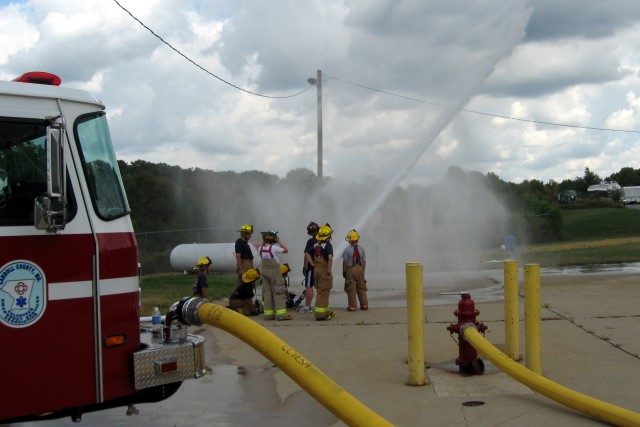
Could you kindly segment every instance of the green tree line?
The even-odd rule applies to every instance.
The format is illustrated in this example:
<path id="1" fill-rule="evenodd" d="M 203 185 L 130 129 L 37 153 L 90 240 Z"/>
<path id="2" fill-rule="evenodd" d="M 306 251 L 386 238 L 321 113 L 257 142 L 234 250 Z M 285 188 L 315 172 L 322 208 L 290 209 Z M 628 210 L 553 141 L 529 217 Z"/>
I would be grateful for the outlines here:
<path id="1" fill-rule="evenodd" d="M 237 227 L 242 223 L 268 223 L 276 226 L 303 229 L 311 218 L 335 218 L 336 213 L 352 203 L 360 194 L 374 194 L 382 184 L 373 180 L 354 183 L 336 183 L 330 178 L 318 179 L 312 171 L 303 168 L 289 171 L 284 178 L 256 170 L 241 172 L 190 169 L 138 160 L 130 163 L 118 161 L 132 212 L 131 216 L 146 272 L 169 271 L 168 254 L 177 244 L 197 242 L 233 242 L 237 237 Z M 519 242 L 541 243 L 561 240 L 563 235 L 561 209 L 568 207 L 557 202 L 558 193 L 563 190 L 576 190 L 580 200 L 570 207 L 594 206 L 613 207 L 620 205 L 611 200 L 589 201 L 587 188 L 603 180 L 587 167 L 583 176 L 561 182 L 532 180 L 517 183 L 506 182 L 493 173 L 484 174 L 452 166 L 441 182 L 429 186 L 413 185 L 396 188 L 381 208 L 382 218 L 376 229 L 377 237 L 386 241 L 394 241 L 402 234 L 404 246 L 410 249 L 422 239 L 449 245 L 458 238 L 460 248 L 467 247 L 471 235 L 475 244 L 485 247 L 498 246 L 503 235 L 515 235 Z M 626 167 L 604 179 L 616 181 L 622 186 L 640 185 L 640 170 Z M 344 198 L 334 197 L 332 188 L 343 188 Z M 488 203 L 481 209 L 483 202 L 495 199 L 500 203 Z M 495 211 L 498 204 L 504 207 L 504 213 Z"/>

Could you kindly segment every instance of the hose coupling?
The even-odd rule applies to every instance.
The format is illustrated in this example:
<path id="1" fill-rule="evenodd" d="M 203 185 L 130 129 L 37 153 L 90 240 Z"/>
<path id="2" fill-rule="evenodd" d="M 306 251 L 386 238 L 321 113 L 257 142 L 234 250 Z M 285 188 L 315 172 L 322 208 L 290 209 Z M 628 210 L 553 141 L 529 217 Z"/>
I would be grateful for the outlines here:
<path id="1" fill-rule="evenodd" d="M 186 297 L 175 303 L 169 309 L 170 313 L 175 313 L 175 316 L 178 321 L 186 325 L 200 326 L 202 323 L 198 315 L 198 309 L 208 300 L 198 297 Z"/>
<path id="2" fill-rule="evenodd" d="M 478 330 L 478 327 L 473 323 L 469 322 L 464 324 L 460 327 L 460 334 L 459 332 L 460 337 L 464 339 L 464 334 L 466 330 L 466 329 L 471 328 Z"/>

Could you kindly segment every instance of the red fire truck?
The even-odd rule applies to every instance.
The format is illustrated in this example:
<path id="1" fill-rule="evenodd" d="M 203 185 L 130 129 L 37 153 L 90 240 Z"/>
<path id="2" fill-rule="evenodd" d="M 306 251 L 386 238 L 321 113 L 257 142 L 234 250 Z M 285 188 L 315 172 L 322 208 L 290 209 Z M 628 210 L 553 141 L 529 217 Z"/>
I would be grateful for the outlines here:
<path id="1" fill-rule="evenodd" d="M 78 422 L 82 413 L 120 406 L 129 406 L 131 413 L 135 403 L 159 401 L 175 392 L 183 380 L 204 375 L 203 337 L 188 334 L 184 325 L 171 321 L 178 302 L 171 308 L 160 336 L 141 323 L 137 244 L 129 215 L 130 211 L 112 146 L 103 104 L 87 92 L 60 86 L 61 79 L 52 74 L 34 71 L 9 82 L 0 80 L 0 423 L 70 416 Z"/>

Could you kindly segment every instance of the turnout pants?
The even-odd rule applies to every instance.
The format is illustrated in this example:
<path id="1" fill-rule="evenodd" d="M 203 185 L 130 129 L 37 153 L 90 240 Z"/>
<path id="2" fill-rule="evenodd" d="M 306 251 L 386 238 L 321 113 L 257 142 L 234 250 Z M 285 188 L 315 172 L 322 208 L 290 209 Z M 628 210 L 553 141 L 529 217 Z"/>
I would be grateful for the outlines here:
<path id="1" fill-rule="evenodd" d="M 316 318 L 324 318 L 330 310 L 329 309 L 329 298 L 333 283 L 333 278 L 331 273 L 327 271 L 327 261 L 323 258 L 320 257 L 315 259 L 314 276 L 314 285 L 317 291 L 316 302 L 314 312 Z"/>
<path id="2" fill-rule="evenodd" d="M 262 259 L 262 268 L 264 312 L 265 319 L 271 319 L 275 317 L 283 317 L 287 315 L 286 298 L 286 288 L 284 279 L 282 276 L 278 262 L 273 259 Z"/>
<path id="3" fill-rule="evenodd" d="M 360 265 L 354 265 L 346 270 L 345 285 L 345 292 L 347 293 L 348 301 L 348 306 L 353 307 L 357 307 L 357 299 L 361 306 L 368 306 L 367 288 L 364 276 L 364 268 Z"/>

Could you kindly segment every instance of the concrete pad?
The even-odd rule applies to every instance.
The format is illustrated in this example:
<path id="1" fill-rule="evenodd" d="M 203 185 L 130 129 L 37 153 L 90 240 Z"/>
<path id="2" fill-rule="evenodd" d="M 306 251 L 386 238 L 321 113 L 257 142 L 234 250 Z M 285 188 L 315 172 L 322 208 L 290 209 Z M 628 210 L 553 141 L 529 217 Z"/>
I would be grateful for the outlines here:
<path id="1" fill-rule="evenodd" d="M 285 322 L 267 322 L 258 317 L 251 318 L 278 336 L 354 397 L 396 426 L 492 426 L 598 426 L 606 423 L 567 407 L 530 389 L 499 370 L 486 359 L 484 375 L 461 375 L 454 362 L 458 354 L 458 346 L 445 327 L 457 321 L 452 312 L 457 308 L 458 296 L 448 296 L 447 305 L 424 303 L 424 349 L 427 384 L 423 386 L 408 386 L 408 329 L 406 308 L 399 294 L 377 298 L 390 305 L 382 307 L 372 302 L 370 310 L 351 313 L 338 306 L 346 300 L 343 293 L 333 292 L 337 316 L 329 322 L 316 322 L 312 315 L 292 312 L 293 320 Z M 638 310 L 640 283 L 634 275 L 542 276 L 542 375 L 556 383 L 589 396 L 636 412 L 640 410 L 640 314 Z M 124 407 L 83 416 L 83 426 L 273 426 L 286 425 L 312 427 L 345 425 L 261 354 L 229 333 L 209 326 L 190 329 L 206 337 L 206 363 L 210 370 L 204 378 L 185 382 L 175 395 L 161 403 L 138 405 L 139 415 L 127 418 Z M 499 349 L 504 349 L 504 305 L 494 289 L 485 293 L 475 307 L 481 312 L 477 320 L 487 325 L 486 339 Z M 523 298 L 519 303 L 521 365 L 527 366 Z M 70 421 L 66 419 L 19 424 L 32 427 L 66 426 Z M 473 283 L 465 282 L 459 286 L 473 290 Z"/>

